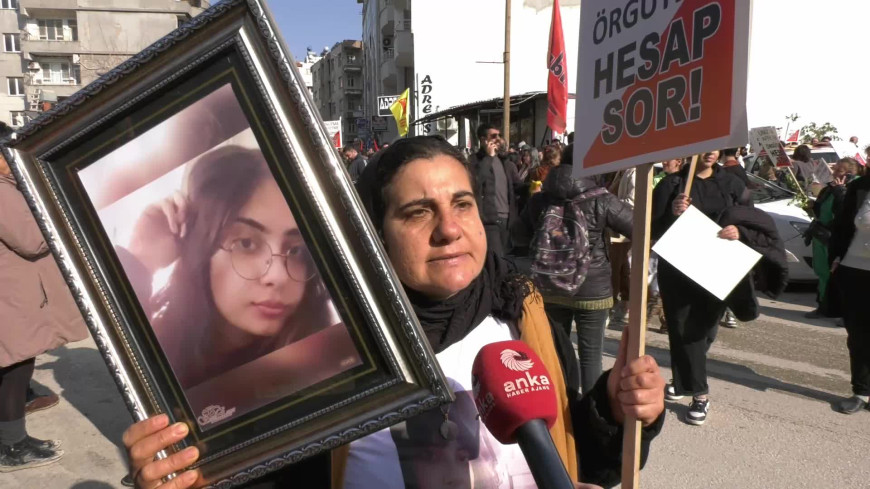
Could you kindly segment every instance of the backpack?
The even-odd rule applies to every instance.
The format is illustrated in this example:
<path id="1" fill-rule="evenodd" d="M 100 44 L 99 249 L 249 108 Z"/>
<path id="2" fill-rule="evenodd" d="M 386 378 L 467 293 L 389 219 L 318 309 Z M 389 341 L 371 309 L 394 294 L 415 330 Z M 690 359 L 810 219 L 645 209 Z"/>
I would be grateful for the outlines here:
<path id="1" fill-rule="evenodd" d="M 548 206 L 540 220 L 533 240 L 530 247 L 530 254 L 532 258 L 531 274 L 536 287 L 545 295 L 550 294 L 574 296 L 585 280 L 591 260 L 590 245 L 586 218 L 580 208 L 580 203 L 607 193 L 604 188 L 597 188 L 581 194 L 578 198 L 564 201 Z"/>

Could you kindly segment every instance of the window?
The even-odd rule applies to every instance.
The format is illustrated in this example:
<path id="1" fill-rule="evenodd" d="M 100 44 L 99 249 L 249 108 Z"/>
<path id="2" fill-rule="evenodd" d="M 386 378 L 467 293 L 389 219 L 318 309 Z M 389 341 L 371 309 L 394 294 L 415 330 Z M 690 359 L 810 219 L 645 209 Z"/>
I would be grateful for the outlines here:
<path id="1" fill-rule="evenodd" d="M 20 34 L 15 34 L 8 33 L 3 35 L 4 45 L 4 52 L 21 52 L 20 43 Z"/>
<path id="2" fill-rule="evenodd" d="M 69 61 L 55 60 L 40 60 L 40 72 L 34 78 L 34 84 L 74 85 L 78 83 L 79 77 L 78 66 L 72 65 Z"/>
<path id="3" fill-rule="evenodd" d="M 78 41 L 77 30 L 77 21 L 74 19 L 39 19 L 37 22 L 39 29 L 39 39 L 53 41 Z"/>
<path id="4" fill-rule="evenodd" d="M 0 1 L 0 8 L 5 9 L 16 9 L 18 8 L 18 4 L 17 0 L 4 0 Z"/>
<path id="5" fill-rule="evenodd" d="M 69 38 L 64 40 L 78 41 L 77 24 L 77 19 L 69 19 L 66 21 L 69 32 Z"/>
<path id="6" fill-rule="evenodd" d="M 10 111 L 10 115 L 11 125 L 14 127 L 18 127 L 22 126 L 30 119 L 26 116 L 24 111 Z"/>
<path id="7" fill-rule="evenodd" d="M 13 96 L 24 96 L 24 85 L 22 77 L 8 77 L 7 79 L 8 95 Z"/>

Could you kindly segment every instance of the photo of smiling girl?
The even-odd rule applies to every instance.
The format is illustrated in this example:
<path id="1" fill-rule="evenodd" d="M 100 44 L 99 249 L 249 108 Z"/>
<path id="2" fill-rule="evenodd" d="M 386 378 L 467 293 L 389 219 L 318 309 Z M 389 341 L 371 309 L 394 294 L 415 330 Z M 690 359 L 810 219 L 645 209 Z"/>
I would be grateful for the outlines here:
<path id="1" fill-rule="evenodd" d="M 296 219 L 270 170 L 250 128 L 226 137 L 194 159 L 140 184 L 136 190 L 97 212 L 163 352 L 201 428 L 210 428 L 337 375 L 361 364 L 360 354 L 334 306 Z M 136 139 L 117 150 L 135 151 Z"/>

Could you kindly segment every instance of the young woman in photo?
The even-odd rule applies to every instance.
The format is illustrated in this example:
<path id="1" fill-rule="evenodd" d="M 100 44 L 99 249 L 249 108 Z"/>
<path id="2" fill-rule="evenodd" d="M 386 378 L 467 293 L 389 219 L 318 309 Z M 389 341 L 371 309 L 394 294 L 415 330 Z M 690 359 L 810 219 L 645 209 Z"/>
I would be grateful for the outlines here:
<path id="1" fill-rule="evenodd" d="M 260 152 L 230 145 L 207 153 L 194 164 L 187 180 L 186 193 L 150 205 L 137 220 L 128 250 L 118 248 L 118 253 L 173 370 L 194 406 L 211 404 L 220 389 L 221 396 L 231 394 L 242 404 L 249 400 L 236 389 L 227 389 L 224 375 L 205 393 L 197 391 L 197 386 L 207 386 L 216 376 L 243 367 L 234 383 L 246 384 L 247 373 L 257 375 L 260 390 L 252 396 L 256 398 L 278 397 L 292 387 L 285 375 L 292 359 L 297 370 L 317 365 L 317 376 L 326 378 L 360 362 L 353 343 L 343 324 L 334 324 L 330 300 L 291 210 Z M 313 348 L 298 349 L 293 359 L 269 354 L 317 334 L 330 346 L 327 356 Z M 174 264 L 166 286 L 155 293 L 150 288 L 155 273 Z M 268 381 L 270 371 L 284 369 L 280 385 Z M 258 369 L 243 368 L 258 359 Z M 306 372 L 306 383 L 314 383 L 310 377 Z"/>

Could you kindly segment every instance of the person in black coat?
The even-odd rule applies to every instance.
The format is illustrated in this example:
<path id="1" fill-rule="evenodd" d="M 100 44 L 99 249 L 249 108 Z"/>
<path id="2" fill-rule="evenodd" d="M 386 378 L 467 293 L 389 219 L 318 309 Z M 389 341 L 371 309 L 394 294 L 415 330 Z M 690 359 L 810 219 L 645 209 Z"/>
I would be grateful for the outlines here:
<path id="1" fill-rule="evenodd" d="M 518 181 L 516 166 L 505 162 L 498 154 L 504 141 L 498 129 L 488 124 L 482 124 L 477 130 L 479 145 L 478 151 L 470 156 L 469 161 L 471 171 L 476 183 L 476 194 L 487 241 L 488 249 L 503 257 L 510 249 L 509 231 L 517 216 L 516 198 L 514 188 Z"/>
<path id="2" fill-rule="evenodd" d="M 607 191 L 603 191 L 598 195 L 581 201 L 580 208 L 586 218 L 591 260 L 585 280 L 574 295 L 544 294 L 545 308 L 552 324 L 564 330 L 570 337 L 572 321 L 576 323 L 581 381 L 583 392 L 591 390 L 602 371 L 602 356 L 604 333 L 609 312 L 613 305 L 613 297 L 611 283 L 611 266 L 606 246 L 605 229 L 609 229 L 630 238 L 632 230 L 632 208 Z M 582 198 L 600 187 L 591 178 L 577 179 L 572 177 L 573 146 L 569 145 L 562 156 L 562 163 L 551 170 L 540 192 L 531 197 L 512 230 L 513 241 L 518 247 L 528 249 L 543 215 L 550 205 Z"/>
<path id="3" fill-rule="evenodd" d="M 831 317 L 840 317 L 841 313 L 837 299 L 831 301 L 831 297 L 837 298 L 836 284 L 831 281 L 830 261 L 828 257 L 828 247 L 830 240 L 831 231 L 835 218 L 840 212 L 846 193 L 846 185 L 853 180 L 858 170 L 858 163 L 852 158 L 847 157 L 838 161 L 833 170 L 834 179 L 823 188 L 813 204 L 813 210 L 814 218 L 809 228 L 805 233 L 805 242 L 812 245 L 813 259 L 812 263 L 814 271 L 819 279 L 817 293 L 818 308 L 804 315 L 808 318 Z"/>
<path id="4" fill-rule="evenodd" d="M 668 328 L 673 375 L 672 384 L 667 386 L 666 400 L 678 400 L 687 394 L 694 397 L 687 416 L 687 422 L 700 426 L 705 422 L 710 403 L 706 367 L 706 355 L 716 336 L 719 321 L 726 309 L 726 304 L 701 287 L 665 260 L 660 260 L 658 276 L 661 297 Z M 752 206 L 751 195 L 745 184 L 716 164 L 720 152 L 712 151 L 699 158 L 690 197 L 684 194 L 684 190 L 689 168 L 666 177 L 654 188 L 652 216 L 652 240 L 658 240 L 691 204 L 717 223 L 724 211 L 730 207 L 741 205 Z M 737 226 L 728 225 L 718 234 L 722 239 L 736 240 L 741 237 Z"/>
<path id="5" fill-rule="evenodd" d="M 829 248 L 829 257 L 834 275 L 832 279 L 838 285 L 844 322 L 847 332 L 847 346 L 849 351 L 853 396 L 843 400 L 835 405 L 836 410 L 845 414 L 852 414 L 868 408 L 870 404 L 870 308 L 866 305 L 870 284 L 870 214 L 870 177 L 865 176 L 854 181 L 848 186 L 841 210 L 835 217 Z"/>

